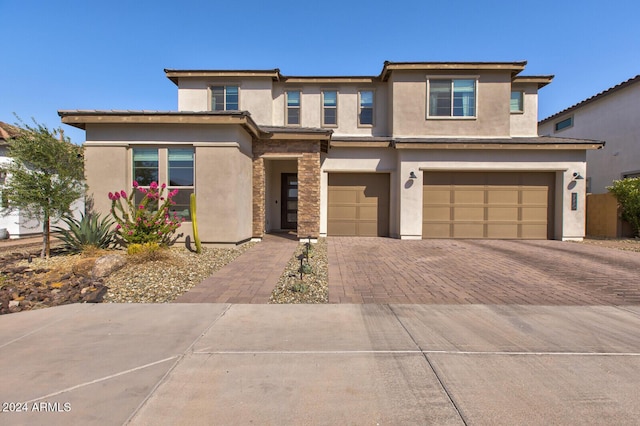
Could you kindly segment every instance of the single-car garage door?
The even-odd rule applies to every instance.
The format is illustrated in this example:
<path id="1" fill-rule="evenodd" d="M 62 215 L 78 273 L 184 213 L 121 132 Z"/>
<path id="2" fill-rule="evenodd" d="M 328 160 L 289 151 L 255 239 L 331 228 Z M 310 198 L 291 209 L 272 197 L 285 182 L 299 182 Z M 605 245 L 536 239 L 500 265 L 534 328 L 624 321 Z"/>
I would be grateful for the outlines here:
<path id="1" fill-rule="evenodd" d="M 423 238 L 479 238 L 502 239 L 553 239 L 553 208 L 555 173 L 525 172 L 424 172 L 423 203 Z"/>
<path id="2" fill-rule="evenodd" d="M 381 173 L 330 173 L 328 177 L 328 209 L 327 214 L 328 218 L 327 231 L 329 236 L 388 236 L 389 232 L 389 174 Z"/>

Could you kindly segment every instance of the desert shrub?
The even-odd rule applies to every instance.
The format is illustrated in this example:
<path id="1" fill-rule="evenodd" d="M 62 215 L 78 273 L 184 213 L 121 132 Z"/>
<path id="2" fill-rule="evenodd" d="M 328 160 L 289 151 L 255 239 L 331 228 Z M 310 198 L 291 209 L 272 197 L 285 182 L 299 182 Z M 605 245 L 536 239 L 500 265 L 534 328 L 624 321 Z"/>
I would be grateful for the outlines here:
<path id="1" fill-rule="evenodd" d="M 127 253 L 131 262 L 136 263 L 143 263 L 149 261 L 153 261 L 166 259 L 168 256 L 167 249 L 156 242 L 149 242 L 147 243 L 134 243 L 127 246 Z"/>
<path id="2" fill-rule="evenodd" d="M 133 183 L 134 189 L 129 195 L 123 190 L 108 194 L 109 198 L 112 202 L 111 214 L 117 222 L 116 229 L 118 243 L 126 247 L 132 244 L 157 243 L 161 246 L 168 246 L 174 243 L 178 237 L 173 236 L 184 219 L 178 217 L 176 212 L 170 213 L 170 207 L 176 204 L 172 199 L 179 192 L 176 188 L 164 196 L 166 184 L 159 185 L 155 182 L 151 182 L 149 190 L 141 187 L 135 180 Z M 140 202 L 136 202 L 135 191 L 144 194 Z"/>
<path id="3" fill-rule="evenodd" d="M 110 247 L 114 244 L 114 232 L 111 228 L 115 222 L 108 217 L 101 218 L 99 213 L 89 213 L 85 215 L 83 213 L 79 219 L 69 216 L 63 217 L 62 221 L 67 225 L 68 229 L 57 226 L 51 227 L 57 234 L 57 238 L 62 242 L 65 250 L 71 252 L 82 252 L 91 249 L 106 249 Z"/>
<path id="4" fill-rule="evenodd" d="M 619 180 L 614 180 L 613 185 L 606 187 L 616 198 L 620 207 L 622 219 L 626 220 L 632 227 L 636 236 L 640 236 L 640 178 L 627 178 Z"/>

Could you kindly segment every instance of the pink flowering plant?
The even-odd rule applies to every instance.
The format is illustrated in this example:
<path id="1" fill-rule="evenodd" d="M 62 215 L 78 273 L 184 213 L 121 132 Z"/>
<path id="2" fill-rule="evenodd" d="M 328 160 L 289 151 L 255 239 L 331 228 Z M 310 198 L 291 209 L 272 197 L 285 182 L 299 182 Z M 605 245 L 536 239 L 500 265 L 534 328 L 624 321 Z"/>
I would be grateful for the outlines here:
<path id="1" fill-rule="evenodd" d="M 123 190 L 107 194 L 112 203 L 111 213 L 116 222 L 115 231 L 121 245 L 126 246 L 133 244 L 156 243 L 162 246 L 168 246 L 174 243 L 179 236 L 173 236 L 184 220 L 174 212 L 170 213 L 170 206 L 177 204 L 172 200 L 178 192 L 176 188 L 164 196 L 166 184 L 159 185 L 155 182 L 151 182 L 149 189 L 140 187 L 137 181 L 133 181 L 134 190 L 129 195 Z M 144 195 L 140 202 L 136 202 L 135 191 Z"/>

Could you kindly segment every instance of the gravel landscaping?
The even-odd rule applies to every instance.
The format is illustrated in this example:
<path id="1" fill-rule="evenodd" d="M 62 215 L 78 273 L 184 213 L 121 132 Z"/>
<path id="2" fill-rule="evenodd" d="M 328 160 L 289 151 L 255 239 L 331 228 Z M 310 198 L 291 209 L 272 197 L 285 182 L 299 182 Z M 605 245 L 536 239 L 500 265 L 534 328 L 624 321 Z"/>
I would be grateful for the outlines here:
<path id="1" fill-rule="evenodd" d="M 305 251 L 305 244 L 300 242 L 294 254 L 288 263 L 279 281 L 270 298 L 270 303 L 284 304 L 291 303 L 328 303 L 328 268 L 327 245 L 326 238 L 320 238 L 317 243 L 311 245 L 308 262 L 310 269 L 310 273 L 303 273 L 301 280 L 300 267 L 300 257 Z M 304 258 L 302 263 L 308 263 Z"/>
<path id="2" fill-rule="evenodd" d="M 254 243 L 247 243 L 235 248 L 224 249 L 203 247 L 203 251 L 200 255 L 189 251 L 184 247 L 177 245 L 167 250 L 156 260 L 143 262 L 129 261 L 125 267 L 108 276 L 105 280 L 105 284 L 108 288 L 103 302 L 124 303 L 166 303 L 171 302 L 177 297 L 202 281 L 249 249 Z"/>

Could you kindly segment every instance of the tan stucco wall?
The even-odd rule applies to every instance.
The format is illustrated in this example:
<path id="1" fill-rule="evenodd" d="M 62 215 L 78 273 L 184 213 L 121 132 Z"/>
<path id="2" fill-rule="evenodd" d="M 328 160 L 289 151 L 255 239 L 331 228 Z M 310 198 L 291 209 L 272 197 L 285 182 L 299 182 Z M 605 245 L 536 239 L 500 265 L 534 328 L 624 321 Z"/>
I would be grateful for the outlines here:
<path id="1" fill-rule="evenodd" d="M 391 82 L 393 89 L 392 107 L 393 137 L 428 136 L 471 137 L 508 137 L 510 133 L 510 117 L 509 106 L 511 87 L 511 78 L 509 72 L 494 73 L 461 72 L 430 73 L 414 71 L 392 73 Z M 426 118 L 427 98 L 427 77 L 450 77 L 457 78 L 478 76 L 476 118 Z"/>
<path id="2" fill-rule="evenodd" d="M 515 84 L 511 87 L 513 91 L 524 91 L 524 108 L 523 113 L 510 113 L 510 132 L 512 137 L 537 136 L 538 108 L 538 89 L 537 84 Z"/>
<path id="3" fill-rule="evenodd" d="M 161 166 L 166 163 L 166 148 L 177 146 L 193 146 L 195 154 L 195 188 L 199 234 L 202 243 L 236 243 L 250 238 L 252 218 L 251 137 L 238 126 L 190 125 L 87 125 L 87 141 L 85 145 L 85 167 L 89 193 L 94 195 L 96 211 L 107 213 L 112 205 L 106 194 L 118 190 L 130 191 L 132 179 L 131 160 L 131 147 L 159 147 L 159 182 L 167 182 L 166 169 Z M 178 230 L 186 236 L 192 234 L 191 223 L 186 223 Z"/>
<path id="4" fill-rule="evenodd" d="M 585 230 L 585 180 L 572 181 L 573 172 L 583 173 L 585 168 L 584 151 L 494 151 L 490 150 L 456 151 L 435 150 L 431 151 L 398 150 L 400 205 L 399 215 L 400 237 L 404 239 L 416 239 L 422 236 L 422 204 L 423 172 L 433 170 L 488 171 L 556 171 L 555 227 L 554 238 L 561 240 L 583 239 Z M 576 211 L 571 211 L 571 192 L 578 192 L 578 207 Z M 416 174 L 417 179 L 408 180 L 411 170 Z"/>
<path id="5" fill-rule="evenodd" d="M 84 156 L 85 154 L 85 170 L 86 182 L 88 186 L 88 196 L 93 199 L 94 210 L 108 216 L 111 207 L 111 201 L 108 197 L 108 193 L 123 190 L 129 193 L 131 186 L 131 171 L 130 169 L 128 151 L 126 146 L 97 146 L 85 145 Z"/>
<path id="6" fill-rule="evenodd" d="M 273 125 L 285 126 L 285 90 L 301 90 L 301 127 L 321 127 L 322 113 L 322 100 L 321 91 L 326 90 L 338 90 L 338 127 L 331 127 L 335 135 L 383 136 L 388 134 L 387 125 L 387 85 L 383 83 L 377 84 L 337 84 L 333 85 L 303 84 L 279 84 L 274 84 L 273 109 Z M 359 106 L 358 94 L 359 90 L 374 90 L 374 126 L 358 127 L 358 114 Z"/>
<path id="7" fill-rule="evenodd" d="M 234 147 L 215 147 L 197 146 L 196 151 L 196 198 L 198 205 L 198 228 L 201 240 L 206 243 L 235 243 L 251 238 L 252 208 L 251 158 L 244 154 Z"/>
<path id="8" fill-rule="evenodd" d="M 178 96 L 178 111 L 205 111 L 210 110 L 209 87 L 213 85 L 239 85 L 239 106 L 240 110 L 249 111 L 252 117 L 256 123 L 264 125 L 272 125 L 272 80 L 269 78 L 254 78 L 241 80 L 232 78 L 226 79 L 179 79 Z"/>
<path id="9" fill-rule="evenodd" d="M 608 95 L 583 106 L 572 112 L 560 116 L 538 127 L 540 135 L 551 135 L 559 137 L 594 139 L 606 141 L 605 147 L 599 150 L 592 150 L 587 152 L 587 176 L 591 178 L 591 193 L 607 193 L 606 187 L 615 180 L 621 178 L 623 173 L 632 172 L 640 172 L 640 101 L 640 83 L 636 83 L 617 92 Z M 574 126 L 555 133 L 554 124 L 572 115 L 574 116 Z"/>

